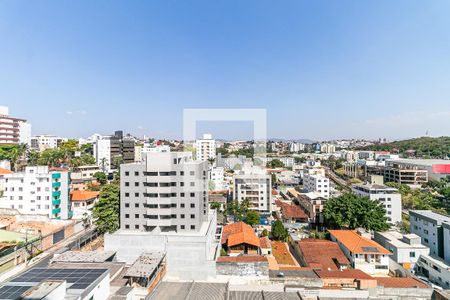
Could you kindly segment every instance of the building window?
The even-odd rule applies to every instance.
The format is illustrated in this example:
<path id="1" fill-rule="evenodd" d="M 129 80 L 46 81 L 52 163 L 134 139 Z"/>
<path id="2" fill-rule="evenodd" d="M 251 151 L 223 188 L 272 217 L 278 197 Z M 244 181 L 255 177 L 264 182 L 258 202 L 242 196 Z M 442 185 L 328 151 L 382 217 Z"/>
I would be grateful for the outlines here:
<path id="1" fill-rule="evenodd" d="M 139 176 L 139 172 L 137 171 L 135 171 L 135 176 Z"/>
<path id="2" fill-rule="evenodd" d="M 185 206 L 184 202 L 183 204 L 182 202 L 180 205 L 181 208 L 184 208 Z"/>
<path id="3" fill-rule="evenodd" d="M 190 197 L 195 197 L 195 193 L 190 193 Z"/>
<path id="4" fill-rule="evenodd" d="M 195 203 L 191 203 L 190 206 L 191 208 L 195 208 Z"/>
<path id="5" fill-rule="evenodd" d="M 181 225 L 180 227 L 181 229 L 185 229 L 185 225 Z"/>
<path id="6" fill-rule="evenodd" d="M 190 226 L 191 230 L 195 230 L 195 225 L 192 225 Z"/>
<path id="7" fill-rule="evenodd" d="M 190 217 L 191 219 L 195 219 L 195 214 L 191 214 Z"/>
<path id="8" fill-rule="evenodd" d="M 129 193 L 127 193 L 129 192 L 125 193 L 125 197 L 129 197 Z"/>
<path id="9" fill-rule="evenodd" d="M 130 207 L 130 204 L 129 203 L 125 203 L 125 207 L 128 208 Z"/>
<path id="10" fill-rule="evenodd" d="M 180 218 L 183 219 L 185 218 L 185 215 L 184 214 L 180 214 Z"/>
<path id="11" fill-rule="evenodd" d="M 135 229 L 139 229 L 139 225 L 135 225 Z"/>
<path id="12" fill-rule="evenodd" d="M 135 203 L 135 208 L 138 208 L 139 207 L 139 203 Z"/>
<path id="13" fill-rule="evenodd" d="M 190 186 L 193 187 L 195 186 L 195 182 L 190 182 Z"/>
<path id="14" fill-rule="evenodd" d="M 195 175 L 195 172 L 194 171 L 190 171 L 190 175 L 193 176 Z"/>
<path id="15" fill-rule="evenodd" d="M 135 182 L 135 186 L 138 187 L 139 186 L 139 182 Z"/>
<path id="16" fill-rule="evenodd" d="M 180 175 L 183 176 L 184 175 L 184 171 L 180 171 Z"/>
<path id="17" fill-rule="evenodd" d="M 180 193 L 180 197 L 185 197 L 185 193 Z"/>
<path id="18" fill-rule="evenodd" d="M 135 218 L 138 219 L 139 218 L 139 214 L 135 214 Z"/>
<path id="19" fill-rule="evenodd" d="M 129 229 L 130 226 L 129 225 L 125 225 L 125 228 L 128 229 Z"/>
<path id="20" fill-rule="evenodd" d="M 129 214 L 125 214 L 125 218 L 129 218 Z"/>
<path id="21" fill-rule="evenodd" d="M 129 172 L 127 170 L 125 173 L 125 176 L 129 176 Z"/>
<path id="22" fill-rule="evenodd" d="M 129 186 L 129 182 L 125 182 L 125 186 L 129 187 L 127 186 Z"/>
<path id="23" fill-rule="evenodd" d="M 139 197 L 139 193 L 135 193 L 135 197 Z"/>
<path id="24" fill-rule="evenodd" d="M 410 252 L 410 255 L 408 255 L 412 258 L 416 257 L 415 256 L 415 252 Z"/>

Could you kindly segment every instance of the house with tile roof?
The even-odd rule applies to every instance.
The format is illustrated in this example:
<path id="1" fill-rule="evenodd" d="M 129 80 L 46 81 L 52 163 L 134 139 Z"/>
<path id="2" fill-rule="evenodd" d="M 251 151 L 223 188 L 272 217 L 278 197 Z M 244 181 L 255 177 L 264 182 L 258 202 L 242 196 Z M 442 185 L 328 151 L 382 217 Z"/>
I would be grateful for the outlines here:
<path id="1" fill-rule="evenodd" d="M 251 226 L 243 222 L 236 222 L 238 223 L 229 224 L 223 227 L 222 236 L 221 240 L 222 248 L 225 249 L 230 256 L 235 256 L 245 254 L 257 255 L 260 251 L 260 240 Z"/>
<path id="2" fill-rule="evenodd" d="M 358 269 L 346 269 L 344 270 L 317 270 L 315 271 L 318 276 L 322 280 L 324 288 L 332 288 L 336 289 L 343 288 L 349 289 L 350 288 L 361 290 L 363 290 L 377 287 L 377 282 L 375 278 Z"/>
<path id="3" fill-rule="evenodd" d="M 352 230 L 329 230 L 331 240 L 337 243 L 345 255 L 351 263 L 353 268 L 361 270 L 370 275 L 377 275 L 384 276 L 389 274 L 389 257 L 392 253 L 374 241 L 361 235 L 363 233 Z"/>
<path id="4" fill-rule="evenodd" d="M 89 214 L 98 200 L 100 193 L 95 191 L 79 190 L 75 190 L 70 193 L 73 210 L 75 219 L 81 219 L 85 213 Z"/>
<path id="5" fill-rule="evenodd" d="M 350 266 L 350 262 L 344 254 L 337 243 L 328 240 L 314 239 L 303 239 L 294 244 L 293 247 L 297 254 L 303 267 L 309 267 L 315 270 L 321 270 L 336 271 L 346 269 Z"/>
<path id="6" fill-rule="evenodd" d="M 260 238 L 260 249 L 261 255 L 270 255 L 272 252 L 272 245 L 270 239 L 267 237 L 265 236 Z"/>
<path id="7" fill-rule="evenodd" d="M 276 205 L 280 208 L 280 211 L 281 217 L 284 223 L 307 223 L 308 221 L 308 217 L 302 208 L 292 203 L 285 202 L 283 201 L 277 200 L 275 201 Z"/>

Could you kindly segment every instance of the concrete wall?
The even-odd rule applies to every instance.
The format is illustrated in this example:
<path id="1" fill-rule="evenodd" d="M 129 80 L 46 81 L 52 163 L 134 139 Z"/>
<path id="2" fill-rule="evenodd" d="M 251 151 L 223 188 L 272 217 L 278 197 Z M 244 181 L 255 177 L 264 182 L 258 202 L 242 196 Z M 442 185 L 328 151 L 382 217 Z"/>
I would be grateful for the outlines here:
<path id="1" fill-rule="evenodd" d="M 228 262 L 224 263 L 220 262 L 217 262 L 216 265 L 218 275 L 222 275 L 245 276 L 268 276 L 269 274 L 268 262 L 251 262 L 241 263 L 231 262 L 233 263 Z"/>

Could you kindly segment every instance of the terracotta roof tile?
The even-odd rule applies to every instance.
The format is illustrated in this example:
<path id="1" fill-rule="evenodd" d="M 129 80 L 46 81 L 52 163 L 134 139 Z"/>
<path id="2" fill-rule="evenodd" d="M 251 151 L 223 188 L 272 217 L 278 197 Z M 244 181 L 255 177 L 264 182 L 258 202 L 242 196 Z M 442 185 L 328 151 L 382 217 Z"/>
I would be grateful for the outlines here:
<path id="1" fill-rule="evenodd" d="M 263 248 L 268 249 L 266 248 L 271 248 L 271 242 L 269 238 L 267 237 L 261 237 L 260 240 L 260 247 Z"/>
<path id="2" fill-rule="evenodd" d="M 307 219 L 308 217 L 304 211 L 298 206 L 294 204 L 290 204 L 279 200 L 276 200 L 275 202 L 277 206 L 281 208 L 281 212 L 284 218 L 290 219 L 294 218 L 295 219 Z"/>
<path id="3" fill-rule="evenodd" d="M 305 261 L 308 266 L 314 269 L 325 270 L 340 270 L 337 264 L 342 265 L 347 265 L 351 264 L 339 247 L 337 243 L 330 241 L 326 240 L 314 239 L 305 239 L 298 242 L 299 247 L 302 255 Z"/>
<path id="4" fill-rule="evenodd" d="M 243 222 L 234 223 L 226 225 L 223 229 L 221 243 L 223 244 L 227 243 L 227 246 L 232 246 L 241 244 L 245 243 L 259 247 L 260 245 L 260 241 L 256 234 L 251 226 Z"/>
<path id="5" fill-rule="evenodd" d="M 13 172 L 9 170 L 4 168 L 0 168 L 0 175 L 10 174 L 14 173 Z"/>
<path id="6" fill-rule="evenodd" d="M 351 230 L 329 230 L 330 234 L 334 236 L 337 240 L 353 253 L 360 254 L 385 254 L 390 255 L 393 254 L 377 243 L 369 239 L 365 238 L 360 235 L 355 231 Z"/>
<path id="7" fill-rule="evenodd" d="M 71 201 L 86 201 L 88 200 L 97 198 L 99 196 L 99 192 L 91 191 L 85 191 L 77 190 L 71 192 Z"/>
<path id="8" fill-rule="evenodd" d="M 404 278 L 396 277 L 379 277 L 381 278 L 377 278 L 377 280 L 378 286 L 382 286 L 386 288 L 429 288 L 426 284 L 414 278 L 408 277 Z"/>
<path id="9" fill-rule="evenodd" d="M 339 271 L 317 270 L 315 271 L 317 275 L 321 278 L 343 278 L 364 279 L 374 279 L 373 277 L 362 271 L 358 269 L 345 269 L 341 271 Z"/>
<path id="10" fill-rule="evenodd" d="M 255 255 L 254 256 L 250 255 L 248 256 L 222 256 L 217 259 L 217 262 L 222 263 L 245 262 L 267 262 L 267 258 L 263 256 Z"/>
<path id="11" fill-rule="evenodd" d="M 62 168 L 58 167 L 52 167 L 48 169 L 51 173 L 53 171 L 62 172 L 69 172 L 69 170 L 67 169 Z"/>

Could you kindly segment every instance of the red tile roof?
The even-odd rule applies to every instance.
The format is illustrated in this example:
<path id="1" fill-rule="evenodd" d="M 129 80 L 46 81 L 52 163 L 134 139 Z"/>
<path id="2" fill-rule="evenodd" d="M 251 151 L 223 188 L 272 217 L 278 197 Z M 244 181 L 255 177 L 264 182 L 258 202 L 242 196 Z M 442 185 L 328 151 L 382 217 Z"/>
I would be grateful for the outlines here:
<path id="1" fill-rule="evenodd" d="M 71 192 L 71 200 L 74 201 L 85 201 L 97 198 L 99 196 L 99 192 L 91 191 L 85 191 L 77 190 Z"/>
<path id="2" fill-rule="evenodd" d="M 13 173 L 13 172 L 9 170 L 4 168 L 0 168 L 0 175 L 10 174 Z"/>
<path id="3" fill-rule="evenodd" d="M 58 167 L 52 167 L 48 169 L 50 170 L 48 171 L 53 172 L 51 171 L 55 172 L 53 171 L 62 172 L 69 172 L 69 170 L 67 169 L 62 168 Z"/>
<path id="4" fill-rule="evenodd" d="M 266 249 L 271 248 L 271 242 L 269 238 L 267 237 L 261 237 L 260 240 L 260 248 L 264 248 Z"/>
<path id="5" fill-rule="evenodd" d="M 227 246 L 232 246 L 241 244 L 245 243 L 246 244 L 253 245 L 259 247 L 260 245 L 260 241 L 256 234 L 251 226 L 243 222 L 234 223 L 226 225 L 223 229 L 221 243 L 223 244 L 227 243 Z"/>
<path id="6" fill-rule="evenodd" d="M 386 288 L 430 288 L 426 284 L 414 278 L 408 277 L 404 278 L 396 277 L 379 277 L 381 278 L 377 278 L 377 282 L 378 286 L 382 286 Z"/>
<path id="7" fill-rule="evenodd" d="M 267 258 L 263 256 L 255 255 L 251 255 L 247 256 L 222 256 L 217 259 L 217 262 L 227 263 L 240 262 L 267 262 Z"/>
<path id="8" fill-rule="evenodd" d="M 374 279 L 373 277 L 362 271 L 358 269 L 345 269 L 341 271 L 339 271 L 317 270 L 315 271 L 317 275 L 321 278 L 332 278 L 363 279 Z"/>
<path id="9" fill-rule="evenodd" d="M 348 249 L 353 253 L 360 254 L 385 254 L 390 255 L 393 254 L 377 243 L 369 239 L 365 238 L 360 235 L 355 231 L 351 230 L 329 230 L 330 234 L 333 236 Z"/>
<path id="10" fill-rule="evenodd" d="M 283 217 L 287 219 L 307 219 L 308 217 L 304 211 L 298 206 L 294 204 L 290 204 L 279 200 L 276 200 L 275 202 L 277 206 L 281 208 L 281 212 Z"/>
<path id="11" fill-rule="evenodd" d="M 314 239 L 305 239 L 298 242 L 299 247 L 302 255 L 306 264 L 312 268 L 322 270 L 340 270 L 337 264 L 342 265 L 350 265 L 349 261 L 339 247 L 337 243 L 330 241 L 326 240 Z"/>

